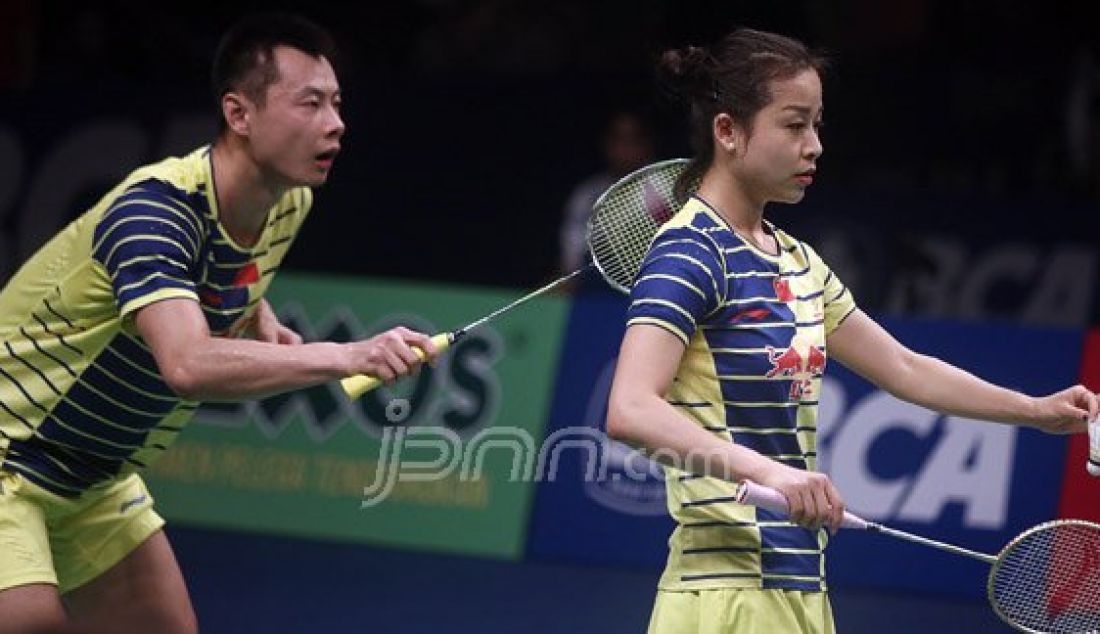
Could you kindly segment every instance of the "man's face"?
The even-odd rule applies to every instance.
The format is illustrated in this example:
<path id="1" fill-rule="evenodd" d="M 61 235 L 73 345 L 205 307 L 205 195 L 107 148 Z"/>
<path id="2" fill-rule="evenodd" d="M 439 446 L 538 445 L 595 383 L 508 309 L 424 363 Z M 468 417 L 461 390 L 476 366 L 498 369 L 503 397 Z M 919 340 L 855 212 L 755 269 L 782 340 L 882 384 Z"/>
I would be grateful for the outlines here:
<path id="1" fill-rule="evenodd" d="M 253 159 L 264 173 L 265 178 L 279 186 L 319 186 L 326 181 L 346 128 L 339 112 L 341 99 L 339 86 L 332 65 L 323 57 L 313 57 L 294 48 L 279 46 L 273 50 L 278 79 L 266 88 L 266 97 L 262 106 L 253 105 L 249 130 L 249 142 Z"/>

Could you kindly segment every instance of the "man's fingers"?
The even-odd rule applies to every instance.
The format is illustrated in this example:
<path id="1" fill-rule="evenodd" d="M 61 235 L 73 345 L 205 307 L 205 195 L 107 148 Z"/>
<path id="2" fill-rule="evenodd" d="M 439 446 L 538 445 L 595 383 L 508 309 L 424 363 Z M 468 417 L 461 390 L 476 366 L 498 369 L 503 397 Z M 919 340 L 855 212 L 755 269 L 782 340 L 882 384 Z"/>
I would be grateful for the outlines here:
<path id="1" fill-rule="evenodd" d="M 418 332 L 409 331 L 405 338 L 405 341 L 418 348 L 424 352 L 429 362 L 434 360 L 438 356 L 439 352 L 429 336 Z"/>
<path id="2" fill-rule="evenodd" d="M 395 378 L 408 374 L 409 368 L 409 364 L 394 350 L 387 349 L 384 353 L 383 358 L 388 370 L 390 370 L 392 376 L 391 381 Z"/>
<path id="3" fill-rule="evenodd" d="M 285 345 L 301 345 L 303 342 L 301 335 L 285 326 L 280 326 L 279 330 L 277 334 L 278 343 Z"/>

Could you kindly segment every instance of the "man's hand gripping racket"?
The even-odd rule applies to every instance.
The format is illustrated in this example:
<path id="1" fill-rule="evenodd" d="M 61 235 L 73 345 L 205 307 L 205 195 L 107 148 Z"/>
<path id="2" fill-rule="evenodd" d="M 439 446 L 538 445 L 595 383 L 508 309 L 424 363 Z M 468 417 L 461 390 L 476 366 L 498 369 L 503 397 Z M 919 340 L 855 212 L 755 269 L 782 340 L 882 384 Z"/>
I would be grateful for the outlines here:
<path id="1" fill-rule="evenodd" d="M 987 595 L 992 607 L 1000 618 L 1019 631 L 1038 633 L 1100 632 L 1100 525 L 1082 520 L 1061 520 L 1044 523 L 1026 530 L 1012 540 L 995 556 L 930 539 L 867 521 L 849 512 L 845 512 L 841 527 L 867 530 L 982 561 L 992 566 L 987 581 Z M 745 480 L 737 486 L 736 499 L 739 503 L 755 506 L 782 515 L 787 513 L 787 500 L 779 491 Z M 1089 431 L 1096 427 L 1095 420 Z"/>
<path id="2" fill-rule="evenodd" d="M 622 178 L 603 193 L 594 205 L 587 227 L 587 238 L 592 264 L 564 276 L 457 330 L 432 336 L 432 342 L 440 354 L 468 332 L 512 309 L 561 285 L 594 266 L 611 286 L 622 292 L 628 292 L 658 229 L 681 208 L 685 200 L 674 192 L 676 181 L 685 170 L 688 163 L 687 159 L 674 159 L 646 166 Z M 350 398 L 357 398 L 382 384 L 381 380 L 373 376 L 357 375 L 342 380 L 341 385 Z M 414 348 L 420 359 L 426 358 L 422 350 Z"/>

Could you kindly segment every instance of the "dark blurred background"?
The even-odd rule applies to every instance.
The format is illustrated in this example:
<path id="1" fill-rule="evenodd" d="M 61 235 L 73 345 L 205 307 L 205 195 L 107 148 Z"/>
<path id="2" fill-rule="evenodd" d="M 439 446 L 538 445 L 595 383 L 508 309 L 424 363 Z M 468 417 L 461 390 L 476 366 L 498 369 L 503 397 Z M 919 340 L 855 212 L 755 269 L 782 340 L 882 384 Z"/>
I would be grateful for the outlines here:
<path id="1" fill-rule="evenodd" d="M 213 117 L 206 77 L 218 36 L 229 23 L 250 8 L 289 8 L 331 28 L 343 50 L 340 64 L 349 130 L 344 151 L 287 268 L 522 287 L 546 282 L 559 268 L 559 231 L 566 199 L 575 185 L 601 169 L 601 133 L 611 113 L 627 107 L 649 120 L 658 158 L 687 153 L 680 110 L 662 100 L 653 82 L 653 63 L 665 47 L 708 43 L 739 24 L 793 35 L 830 53 L 835 65 L 826 83 L 825 151 L 819 178 L 802 206 L 771 210 L 773 222 L 816 244 L 868 308 L 895 312 L 1077 325 L 1095 320 L 1093 231 L 1100 194 L 1100 78 L 1097 30 L 1074 3 L 908 0 L 886 3 L 863 0 L 748 2 L 430 0 L 365 2 L 347 6 L 315 2 L 171 3 L 151 9 L 148 3 L 3 1 L 0 17 L 0 280 L 67 219 L 76 215 L 130 168 L 170 152 L 183 152 L 209 139 Z"/>

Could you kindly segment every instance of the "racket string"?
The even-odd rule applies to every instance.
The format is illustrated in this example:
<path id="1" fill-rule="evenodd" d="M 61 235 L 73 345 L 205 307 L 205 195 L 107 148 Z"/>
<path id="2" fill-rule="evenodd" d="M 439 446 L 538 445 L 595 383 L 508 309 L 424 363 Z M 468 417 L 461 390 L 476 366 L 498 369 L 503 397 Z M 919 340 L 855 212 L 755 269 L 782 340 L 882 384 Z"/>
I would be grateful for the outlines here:
<path id="1" fill-rule="evenodd" d="M 669 161 L 635 172 L 608 190 L 596 203 L 589 224 L 589 243 L 591 254 L 601 273 L 613 286 L 625 292 L 629 291 L 648 251 L 653 238 L 662 224 L 678 211 L 685 201 L 675 195 L 675 183 L 686 167 L 686 161 Z"/>
<path id="2" fill-rule="evenodd" d="M 1100 534 L 1095 527 L 1069 522 L 1055 522 L 1025 534 L 1005 549 L 991 575 L 990 586 L 990 599 L 999 612 L 1010 622 L 1033 631 L 1048 632 L 1100 632 Z"/>

